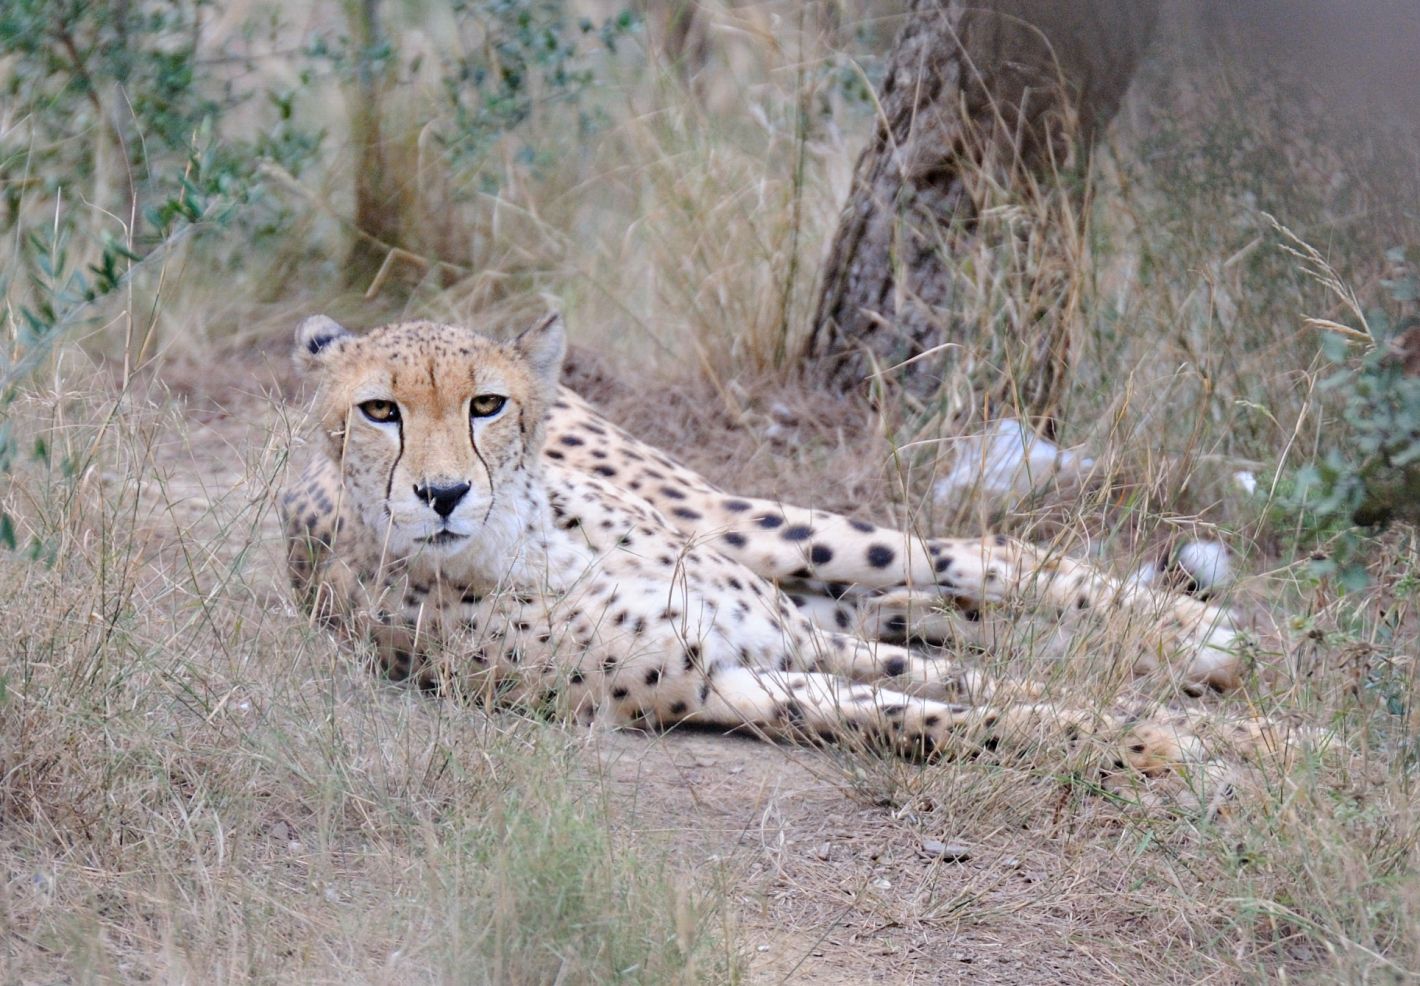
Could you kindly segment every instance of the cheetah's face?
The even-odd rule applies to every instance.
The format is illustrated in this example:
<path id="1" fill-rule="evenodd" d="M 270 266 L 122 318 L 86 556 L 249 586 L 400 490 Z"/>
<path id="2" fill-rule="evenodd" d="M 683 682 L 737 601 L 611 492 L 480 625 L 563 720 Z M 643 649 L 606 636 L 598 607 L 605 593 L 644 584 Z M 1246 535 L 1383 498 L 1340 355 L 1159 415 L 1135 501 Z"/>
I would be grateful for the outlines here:
<path id="1" fill-rule="evenodd" d="M 554 398 L 565 343 L 561 319 L 554 314 L 507 345 L 455 326 L 411 322 L 384 326 L 358 338 L 324 316 L 305 319 L 297 333 L 297 360 L 318 381 L 317 409 L 333 460 L 341 466 L 344 492 L 362 520 L 382 538 L 393 556 L 448 557 L 497 535 L 499 541 L 518 511 L 529 473 L 535 473 L 547 408 Z"/>

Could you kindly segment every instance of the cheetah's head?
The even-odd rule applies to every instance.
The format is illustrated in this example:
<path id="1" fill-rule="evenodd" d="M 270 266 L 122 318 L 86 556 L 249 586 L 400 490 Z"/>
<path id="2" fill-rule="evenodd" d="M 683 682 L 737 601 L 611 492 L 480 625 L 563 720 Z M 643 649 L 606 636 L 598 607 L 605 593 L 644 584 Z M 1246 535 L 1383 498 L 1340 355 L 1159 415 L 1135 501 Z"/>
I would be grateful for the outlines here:
<path id="1" fill-rule="evenodd" d="M 555 397 L 565 342 L 562 320 L 554 313 L 506 345 L 460 327 L 423 322 L 391 324 L 357 337 L 324 315 L 305 319 L 297 330 L 296 363 L 317 382 L 316 408 L 330 455 L 341 471 L 345 497 L 395 556 L 438 560 L 470 551 L 481 555 L 505 550 L 526 526 L 523 514 L 531 484 L 538 477 L 538 459 L 548 407 Z"/>

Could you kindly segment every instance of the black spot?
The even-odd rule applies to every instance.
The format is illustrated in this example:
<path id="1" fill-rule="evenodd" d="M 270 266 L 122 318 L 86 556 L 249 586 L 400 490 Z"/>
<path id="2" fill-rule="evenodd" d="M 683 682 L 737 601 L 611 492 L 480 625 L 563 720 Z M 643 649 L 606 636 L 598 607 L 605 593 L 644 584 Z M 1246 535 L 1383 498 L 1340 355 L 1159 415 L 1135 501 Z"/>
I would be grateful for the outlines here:
<path id="1" fill-rule="evenodd" d="M 799 580 L 811 579 L 812 573 L 807 567 L 801 567 L 790 573 L 789 578 Z"/>
<path id="2" fill-rule="evenodd" d="M 565 435 L 560 437 L 559 441 L 563 446 L 574 447 L 585 445 L 584 440 L 576 436 L 570 435 Z"/>
<path id="3" fill-rule="evenodd" d="M 812 528 L 806 525 L 792 525 L 783 531 L 781 536 L 788 541 L 801 541 L 806 540 L 813 535 Z"/>
<path id="4" fill-rule="evenodd" d="M 397 681 L 404 680 L 410 672 L 413 662 L 412 654 L 408 651 L 396 648 L 391 652 L 387 668 L 389 677 Z"/>
<path id="5" fill-rule="evenodd" d="M 612 689 L 611 695 L 614 700 L 624 700 L 629 694 L 628 688 L 619 686 Z"/>
<path id="6" fill-rule="evenodd" d="M 994 538 L 994 543 L 998 546 L 1004 547 L 1008 544 L 1009 538 L 1004 534 L 997 534 Z"/>
<path id="7" fill-rule="evenodd" d="M 848 629 L 851 623 L 851 618 L 849 612 L 843 608 L 839 607 L 835 609 L 834 617 L 836 625 L 841 629 Z"/>
<path id="8" fill-rule="evenodd" d="M 940 717 L 934 714 L 929 714 L 924 719 L 924 725 L 929 728 L 935 727 L 940 723 Z"/>
<path id="9" fill-rule="evenodd" d="M 752 505 L 747 501 L 736 499 L 732 499 L 724 502 L 723 506 L 728 510 L 734 512 L 743 512 L 751 509 Z"/>
<path id="10" fill-rule="evenodd" d="M 708 680 L 701 683 L 698 695 L 698 702 L 703 705 L 707 700 L 712 686 Z"/>
<path id="11" fill-rule="evenodd" d="M 670 486 L 662 486 L 659 491 L 668 498 L 676 500 L 685 500 L 686 494 L 677 488 Z M 648 469 L 648 476 L 651 472 Z"/>
<path id="12" fill-rule="evenodd" d="M 1090 603 L 1089 598 L 1085 595 L 1081 594 L 1076 601 L 1076 608 L 1083 610 L 1089 607 Z"/>
<path id="13" fill-rule="evenodd" d="M 810 550 L 810 560 L 813 564 L 822 565 L 829 563 L 833 557 L 833 552 L 831 548 L 826 545 L 820 544 L 814 544 Z"/>
<path id="14" fill-rule="evenodd" d="M 648 670 L 645 675 L 645 684 L 648 686 L 654 686 L 659 683 L 663 673 L 661 668 L 656 667 Z"/>
<path id="15" fill-rule="evenodd" d="M 952 567 L 953 562 L 950 556 L 945 556 L 938 558 L 934 565 L 934 571 L 937 573 L 944 573 Z"/>
<path id="16" fill-rule="evenodd" d="M 616 469 L 610 466 L 602 464 L 594 467 L 593 472 L 605 477 L 614 477 L 617 473 Z"/>
<path id="17" fill-rule="evenodd" d="M 723 539 L 726 543 L 734 547 L 741 548 L 745 546 L 747 542 L 745 536 L 737 532 L 732 531 L 724 533 Z"/>
<path id="18" fill-rule="evenodd" d="M 975 608 L 962 609 L 962 615 L 968 622 L 979 622 L 981 619 L 981 613 L 979 609 Z"/>
<path id="19" fill-rule="evenodd" d="M 895 635 L 902 635 L 906 633 L 907 627 L 907 621 L 905 616 L 901 615 L 896 615 L 891 617 L 884 623 L 884 632 Z"/>
<path id="20" fill-rule="evenodd" d="M 795 594 L 789 594 L 788 598 L 796 607 L 801 608 L 805 605 L 806 601 L 803 596 Z"/>
<path id="21" fill-rule="evenodd" d="M 895 553 L 892 548 L 881 544 L 874 544 L 869 546 L 866 555 L 868 563 L 873 567 L 880 569 L 885 568 L 892 564 L 895 559 Z"/>
<path id="22" fill-rule="evenodd" d="M 687 704 L 683 701 L 676 701 L 667 708 L 670 715 L 683 715 L 688 709 Z"/>
<path id="23" fill-rule="evenodd" d="M 858 520 L 850 519 L 848 524 L 855 530 L 865 533 L 869 533 L 873 532 L 877 529 L 875 525 L 870 523 Z"/>
<path id="24" fill-rule="evenodd" d="M 570 684 L 575 685 L 581 684 L 585 680 L 582 672 L 574 670 L 569 676 L 569 680 Z"/>
<path id="25" fill-rule="evenodd" d="M 906 670 L 906 661 L 901 657 L 894 657 L 885 662 L 884 666 L 884 670 L 887 676 L 894 677 L 904 674 Z"/>
<path id="26" fill-rule="evenodd" d="M 560 460 L 564 459 L 564 455 L 561 451 L 554 449 L 547 449 L 544 454 L 549 458 L 555 460 Z"/>
<path id="27" fill-rule="evenodd" d="M 699 520 L 702 516 L 700 513 L 692 509 L 685 507 L 677 507 L 672 510 L 672 514 L 683 519 L 692 520 Z"/>
<path id="28" fill-rule="evenodd" d="M 726 580 L 726 584 L 731 588 L 737 591 L 742 591 L 744 587 L 742 582 L 736 576 L 729 576 Z"/>
<path id="29" fill-rule="evenodd" d="M 773 529 L 781 526 L 784 522 L 783 518 L 779 515 L 766 513 L 755 519 L 759 526 L 765 529 Z"/>

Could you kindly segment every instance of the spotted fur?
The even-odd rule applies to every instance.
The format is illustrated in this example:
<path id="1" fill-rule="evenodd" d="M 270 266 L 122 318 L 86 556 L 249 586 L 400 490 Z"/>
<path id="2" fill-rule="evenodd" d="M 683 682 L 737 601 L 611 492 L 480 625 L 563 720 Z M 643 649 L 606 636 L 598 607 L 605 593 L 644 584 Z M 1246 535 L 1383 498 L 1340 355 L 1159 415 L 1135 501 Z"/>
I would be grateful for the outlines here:
<path id="1" fill-rule="evenodd" d="M 1236 675 L 1221 614 L 1194 601 L 1129 589 L 1082 564 L 1005 538 L 925 539 L 855 519 L 727 493 L 612 425 L 557 382 L 564 345 L 561 321 L 554 315 L 506 345 L 458 327 L 421 322 L 393 324 L 357 338 L 323 316 L 307 320 L 297 332 L 297 360 L 318 385 L 315 403 L 321 434 L 306 472 L 281 498 L 293 580 L 308 608 L 342 632 L 371 639 L 388 675 L 580 719 L 665 727 L 686 722 L 813 742 L 862 737 L 914 756 L 1034 746 L 1047 734 L 1074 744 L 1093 736 L 1112 751 L 1103 759 L 1148 771 L 1202 759 L 1198 739 L 1178 724 L 1129 723 L 1106 712 L 1044 704 L 1030 683 L 988 680 L 976 671 L 880 638 L 939 634 L 944 601 L 969 611 L 1024 592 L 1064 607 L 1111 607 L 1167 616 L 1149 636 L 1142 665 L 1178 653 L 1186 680 L 1228 686 Z"/>

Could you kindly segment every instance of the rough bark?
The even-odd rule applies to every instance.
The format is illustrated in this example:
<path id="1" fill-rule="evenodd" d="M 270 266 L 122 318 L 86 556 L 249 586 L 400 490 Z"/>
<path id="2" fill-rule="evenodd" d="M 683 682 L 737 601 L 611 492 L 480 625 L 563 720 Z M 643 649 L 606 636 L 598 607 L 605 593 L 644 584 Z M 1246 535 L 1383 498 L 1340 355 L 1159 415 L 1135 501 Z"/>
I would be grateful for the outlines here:
<path id="1" fill-rule="evenodd" d="M 380 269 L 391 248 L 402 243 L 403 194 L 395 169 L 391 166 L 386 139 L 382 132 L 382 112 L 389 73 L 387 67 L 378 67 L 376 52 L 384 40 L 380 19 L 380 0 L 356 0 L 348 5 L 351 26 L 358 45 L 355 82 L 349 95 L 352 139 L 356 152 L 354 220 L 356 233 L 346 264 L 346 277 L 352 285 L 367 285 Z"/>
<path id="2" fill-rule="evenodd" d="M 841 390 L 859 388 L 875 368 L 885 371 L 886 382 L 922 396 L 933 393 L 940 383 L 948 353 L 923 355 L 949 341 L 974 346 L 970 334 L 987 328 L 963 324 L 954 310 L 959 279 L 953 261 L 985 231 L 985 208 L 1013 200 L 1027 220 L 1007 235 L 1049 235 L 1041 224 L 1078 221 L 1083 154 L 1115 114 L 1152 33 L 1160 5 L 1154 0 L 995 0 L 967 8 L 955 0 L 914 0 L 879 92 L 880 123 L 857 163 L 853 184 L 832 246 L 808 345 L 808 355 Z M 1024 285 L 1031 310 L 1014 315 L 1024 361 L 1012 366 L 1011 400 L 1029 414 L 1049 416 L 1059 392 L 1068 356 L 1063 330 L 1050 315 L 1071 280 L 1064 265 L 1038 255 L 1021 274 L 1055 282 Z M 1050 200 L 1061 192 L 1061 177 L 1068 183 L 1064 204 Z"/>

